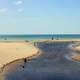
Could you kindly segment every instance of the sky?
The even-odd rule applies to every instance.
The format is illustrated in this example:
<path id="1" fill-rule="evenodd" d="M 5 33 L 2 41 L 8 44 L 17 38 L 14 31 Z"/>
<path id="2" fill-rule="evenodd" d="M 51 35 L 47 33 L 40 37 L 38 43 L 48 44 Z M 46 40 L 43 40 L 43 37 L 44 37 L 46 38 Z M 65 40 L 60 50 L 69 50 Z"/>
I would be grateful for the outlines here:
<path id="1" fill-rule="evenodd" d="M 59 34 L 80 34 L 80 0 L 0 0 L 0 34 L 52 34 L 50 33 Z"/>

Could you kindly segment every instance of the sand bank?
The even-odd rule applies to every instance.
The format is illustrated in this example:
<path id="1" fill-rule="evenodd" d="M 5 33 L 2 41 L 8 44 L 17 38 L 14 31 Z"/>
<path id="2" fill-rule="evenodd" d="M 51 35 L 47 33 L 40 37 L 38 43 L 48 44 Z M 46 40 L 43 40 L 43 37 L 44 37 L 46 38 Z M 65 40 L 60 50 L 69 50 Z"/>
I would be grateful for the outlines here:
<path id="1" fill-rule="evenodd" d="M 73 56 L 72 55 L 72 59 L 76 61 L 80 61 L 80 44 L 75 46 L 74 46 L 71 48 L 75 51 L 76 51 L 77 54 Z"/>
<path id="2" fill-rule="evenodd" d="M 73 48 L 75 51 L 80 51 L 80 45 L 78 45 Z"/>
<path id="3" fill-rule="evenodd" d="M 23 42 L 19 41 L 21 42 L 17 41 L 14 41 L 16 42 L 10 41 L 11 42 L 7 41 L 9 42 L 5 41 L 7 42 L 2 41 L 4 42 L 0 42 L 0 67 L 1 67 L 6 64 L 15 60 L 27 57 L 31 56 L 37 53 L 38 50 L 34 47 L 31 43 L 22 41 Z"/>
<path id="4" fill-rule="evenodd" d="M 77 56 L 73 56 L 72 59 L 76 61 L 80 61 L 80 55 L 75 55 Z"/>

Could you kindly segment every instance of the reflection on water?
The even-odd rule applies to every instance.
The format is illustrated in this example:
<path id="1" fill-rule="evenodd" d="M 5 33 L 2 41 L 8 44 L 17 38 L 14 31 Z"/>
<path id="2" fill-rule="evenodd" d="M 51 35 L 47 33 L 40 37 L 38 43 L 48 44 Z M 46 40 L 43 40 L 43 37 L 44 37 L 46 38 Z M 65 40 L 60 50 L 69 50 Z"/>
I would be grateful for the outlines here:
<path id="1" fill-rule="evenodd" d="M 42 52 L 41 55 L 36 58 L 34 58 L 29 61 L 24 65 L 27 66 L 23 69 L 20 65 L 23 63 L 17 64 L 16 62 L 16 67 L 14 66 L 15 62 L 13 64 L 14 67 L 12 69 L 11 66 L 5 76 L 7 78 L 4 80 L 80 80 L 80 75 L 79 77 L 80 71 L 80 64 L 74 62 L 66 58 L 65 55 L 71 55 L 69 54 L 73 51 L 67 47 L 72 43 L 68 42 L 61 42 L 47 43 L 43 42 L 39 43 L 41 42 L 37 43 L 37 46 L 41 51 Z"/>

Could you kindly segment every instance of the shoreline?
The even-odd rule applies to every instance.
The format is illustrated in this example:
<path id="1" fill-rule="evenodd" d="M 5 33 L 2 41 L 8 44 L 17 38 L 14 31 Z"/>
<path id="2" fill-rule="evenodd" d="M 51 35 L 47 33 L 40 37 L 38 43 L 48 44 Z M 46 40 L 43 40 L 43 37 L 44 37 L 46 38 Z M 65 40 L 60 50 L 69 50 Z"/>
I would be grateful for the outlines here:
<path id="1" fill-rule="evenodd" d="M 38 57 L 41 53 L 39 49 L 37 48 L 39 47 L 35 47 L 33 44 L 33 42 L 30 42 L 30 43 L 36 50 L 35 54 L 33 54 L 29 56 L 27 56 L 13 60 L 5 64 L 1 67 L 0 68 L 0 80 L 5 80 L 5 78 L 4 74 L 6 73 L 7 69 L 8 67 L 9 69 L 8 65 L 9 66 L 15 62 L 21 61 L 22 64 L 24 59 L 24 58 L 28 59 L 28 61 L 31 59 L 35 58 L 33 57 Z M 16 41 L 9 41 L 14 43 Z M 22 43 L 26 41 L 21 41 Z"/>
<path id="2" fill-rule="evenodd" d="M 8 40 L 4 41 L 0 41 L 0 43 L 5 43 L 3 44 L 8 43 L 6 44 L 11 43 L 22 43 L 26 44 L 33 46 L 31 47 L 36 49 L 36 53 L 34 51 L 35 54 L 28 56 L 27 56 L 13 60 L 5 64 L 4 65 L 8 64 L 17 60 L 26 58 L 30 57 L 34 55 L 37 56 L 36 54 L 39 50 L 38 48 L 34 46 L 34 42 L 80 42 L 80 39 L 58 39 L 60 40 L 53 39 L 55 40 L 47 39 L 41 39 L 39 40 L 36 39 L 36 40 L 27 41 L 29 40 L 20 41 L 6 41 Z M 39 53 L 38 55 L 40 55 Z M 29 43 L 30 44 L 28 44 L 28 43 Z M 74 50 L 75 50 L 75 49 L 74 48 Z M 3 67 L 3 66 L 2 65 L 2 67 Z"/>
<path id="3" fill-rule="evenodd" d="M 25 41 L 17 41 L 16 43 L 15 41 L 10 41 L 10 42 L 0 42 L 0 51 L 2 51 L 0 52 L 1 54 L 0 54 L 0 61 L 2 60 L 2 62 L 0 62 L 0 68 L 2 68 L 5 65 L 15 61 L 15 60 L 22 59 L 27 57 L 29 57 L 33 55 L 36 55 L 37 52 L 38 52 L 38 49 L 36 47 L 34 47 L 32 43 L 29 42 L 25 42 Z M 2 52 L 2 53 L 1 52 Z"/>
<path id="4" fill-rule="evenodd" d="M 33 40 L 33 41 L 25 42 L 25 41 L 9 41 L 8 42 L 6 41 L 4 42 L 4 41 L 0 42 L 0 45 L 2 43 L 6 44 L 6 43 L 9 44 L 9 43 L 20 43 L 20 44 L 24 44 L 23 47 L 25 44 L 28 45 L 27 49 L 29 46 L 30 45 L 33 46 L 33 47 L 30 48 L 35 48 L 37 50 L 35 54 L 32 54 L 29 56 L 22 57 L 9 62 L 4 65 L 0 68 L 1 69 L 1 72 L 0 72 L 0 78 L 1 80 L 5 80 L 5 79 L 1 79 L 3 74 L 4 75 L 8 69 L 7 68 L 9 68 L 9 66 L 13 65 L 14 61 L 15 63 L 22 63 L 23 64 L 23 60 L 25 58 L 30 60 L 30 59 L 33 59 L 33 58 L 38 56 L 41 55 L 42 52 L 40 52 L 41 50 L 39 50 L 37 46 L 34 46 L 34 42 L 71 42 L 72 43 L 73 41 L 68 39 L 68 40 Z M 75 43 L 74 44 L 76 44 L 78 42 L 74 40 Z M 15 45 L 11 45 L 15 47 Z M 21 62 L 19 62 L 20 60 Z M 80 42 L 80 41 L 78 40 Z M 22 47 L 20 49 L 21 49 Z M 21 45 L 22 46 L 22 45 Z M 7 46 L 6 46 L 7 47 Z M 73 46 L 72 46 L 73 47 Z M 24 47 L 25 48 L 25 47 Z M 4 48 L 5 49 L 5 48 Z M 4 78 L 4 77 L 3 78 Z"/>

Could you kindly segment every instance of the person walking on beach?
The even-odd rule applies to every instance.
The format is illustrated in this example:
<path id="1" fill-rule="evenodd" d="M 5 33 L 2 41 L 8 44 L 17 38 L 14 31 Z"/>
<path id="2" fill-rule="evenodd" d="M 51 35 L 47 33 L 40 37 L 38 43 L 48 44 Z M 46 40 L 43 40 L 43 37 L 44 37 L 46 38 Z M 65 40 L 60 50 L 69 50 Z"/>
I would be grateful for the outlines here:
<path id="1" fill-rule="evenodd" d="M 25 58 L 23 59 L 24 65 L 23 64 L 22 68 L 25 68 L 26 62 L 27 64 L 27 59 Z"/>
<path id="2" fill-rule="evenodd" d="M 26 64 L 27 60 L 28 59 L 24 58 L 24 64 Z"/>

